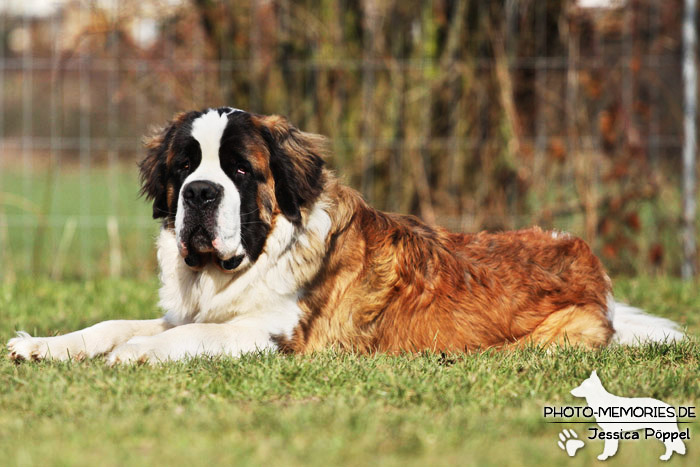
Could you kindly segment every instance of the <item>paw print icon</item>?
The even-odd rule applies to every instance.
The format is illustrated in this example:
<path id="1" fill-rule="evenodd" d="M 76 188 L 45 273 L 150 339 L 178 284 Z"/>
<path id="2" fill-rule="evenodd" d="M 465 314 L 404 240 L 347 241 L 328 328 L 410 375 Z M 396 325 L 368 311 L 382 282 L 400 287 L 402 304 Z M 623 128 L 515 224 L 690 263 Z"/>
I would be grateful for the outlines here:
<path id="1" fill-rule="evenodd" d="M 585 443 L 582 440 L 578 439 L 578 435 L 576 433 L 573 429 L 563 429 L 559 434 L 559 439 L 560 439 L 557 443 L 558 446 L 568 454 L 568 456 L 573 457 L 579 449 L 583 447 Z"/>

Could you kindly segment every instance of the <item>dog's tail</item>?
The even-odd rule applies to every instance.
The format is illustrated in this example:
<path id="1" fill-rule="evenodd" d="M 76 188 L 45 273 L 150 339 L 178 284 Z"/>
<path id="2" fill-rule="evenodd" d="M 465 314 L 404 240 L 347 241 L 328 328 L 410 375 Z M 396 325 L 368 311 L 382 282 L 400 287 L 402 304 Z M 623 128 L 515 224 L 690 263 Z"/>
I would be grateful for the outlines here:
<path id="1" fill-rule="evenodd" d="M 651 315 L 637 308 L 610 299 L 608 308 L 608 312 L 615 331 L 612 342 L 627 345 L 638 345 L 651 342 L 672 342 L 682 340 L 685 336 L 678 324 L 668 319 Z"/>

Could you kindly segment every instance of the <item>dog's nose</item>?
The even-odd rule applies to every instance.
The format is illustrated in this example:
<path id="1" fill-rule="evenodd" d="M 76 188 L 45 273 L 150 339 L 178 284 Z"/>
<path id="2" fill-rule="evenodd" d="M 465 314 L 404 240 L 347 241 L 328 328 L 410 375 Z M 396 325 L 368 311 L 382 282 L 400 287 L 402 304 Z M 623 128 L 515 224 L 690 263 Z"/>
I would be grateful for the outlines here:
<path id="1" fill-rule="evenodd" d="M 217 185 L 211 182 L 205 181 L 193 181 L 184 188 L 183 197 L 187 204 L 193 207 L 201 207 L 205 205 L 213 203 L 219 199 L 221 192 L 221 188 Z"/>

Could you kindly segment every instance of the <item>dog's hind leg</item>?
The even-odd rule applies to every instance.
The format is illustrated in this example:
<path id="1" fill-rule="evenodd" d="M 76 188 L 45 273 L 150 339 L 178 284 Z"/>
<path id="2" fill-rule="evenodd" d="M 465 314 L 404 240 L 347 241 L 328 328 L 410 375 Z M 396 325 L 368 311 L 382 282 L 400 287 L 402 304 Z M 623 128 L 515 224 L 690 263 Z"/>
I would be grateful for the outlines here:
<path id="1" fill-rule="evenodd" d="M 519 341 L 531 342 L 536 345 L 548 345 L 552 344 L 563 345 L 578 345 L 590 348 L 598 348 L 608 344 L 614 332 L 612 325 L 607 316 L 606 311 L 595 305 L 573 305 L 554 312 L 548 316 L 529 334 Z"/>
<path id="2" fill-rule="evenodd" d="M 675 452 L 681 455 L 684 455 L 686 451 L 685 445 L 681 439 L 677 438 L 676 439 L 664 441 L 665 450 L 666 449 L 664 454 L 660 456 L 660 460 L 666 461 L 670 459 L 673 453 Z M 676 432 L 678 431 L 676 427 Z"/>
<path id="3" fill-rule="evenodd" d="M 658 458 L 663 461 L 668 461 L 672 455 L 674 451 L 673 447 L 671 442 L 666 442 L 664 443 L 665 447 L 665 453 Z"/>
<path id="4" fill-rule="evenodd" d="M 682 439 L 678 438 L 678 439 L 673 440 L 672 445 L 673 450 L 677 453 L 681 455 L 685 455 L 686 451 L 686 447 L 685 444 Z"/>

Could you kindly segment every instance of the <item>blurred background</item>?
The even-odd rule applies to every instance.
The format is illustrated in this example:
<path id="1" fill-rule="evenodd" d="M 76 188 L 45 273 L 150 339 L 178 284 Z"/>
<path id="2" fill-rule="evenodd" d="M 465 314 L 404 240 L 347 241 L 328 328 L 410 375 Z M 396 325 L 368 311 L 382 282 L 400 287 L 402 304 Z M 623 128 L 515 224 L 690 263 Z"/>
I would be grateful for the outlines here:
<path id="1" fill-rule="evenodd" d="M 64 278 L 111 276 L 152 277 L 156 266 L 152 240 L 158 229 L 147 202 L 138 198 L 137 163 L 142 156 L 141 137 L 179 111 L 229 105 L 259 113 L 285 114 L 300 129 L 330 136 L 334 153 L 328 164 L 378 208 L 419 215 L 423 220 L 459 231 L 512 229 L 533 225 L 570 231 L 587 239 L 614 275 L 680 274 L 682 263 L 682 191 L 684 131 L 683 0 L 454 0 L 307 0 L 235 1 L 191 0 L 2 0 L 0 12 L 0 278 L 30 274 Z"/>

